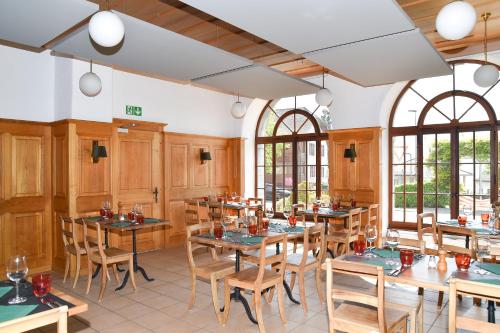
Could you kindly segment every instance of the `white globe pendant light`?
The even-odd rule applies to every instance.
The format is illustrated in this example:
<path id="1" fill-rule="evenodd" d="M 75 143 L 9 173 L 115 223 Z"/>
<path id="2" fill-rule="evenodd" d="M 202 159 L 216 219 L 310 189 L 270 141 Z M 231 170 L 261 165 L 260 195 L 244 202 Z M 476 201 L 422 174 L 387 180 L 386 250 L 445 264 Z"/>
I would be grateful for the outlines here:
<path id="1" fill-rule="evenodd" d="M 436 19 L 436 28 L 439 34 L 444 38 L 448 40 L 458 40 L 465 37 L 471 33 L 476 23 L 477 14 L 473 6 L 465 1 L 458 0 L 450 3 L 443 7 L 439 12 Z"/>
<path id="2" fill-rule="evenodd" d="M 489 87 L 493 85 L 498 81 L 499 77 L 499 72 L 496 66 L 487 63 L 487 21 L 491 14 L 491 13 L 487 12 L 482 15 L 484 22 L 485 27 L 484 40 L 484 55 L 485 63 L 477 69 L 474 73 L 474 82 L 479 86 L 485 88 Z"/>
<path id="3" fill-rule="evenodd" d="M 232 105 L 231 110 L 231 115 L 236 119 L 240 119 L 244 117 L 246 113 L 246 105 L 242 102 L 239 99 L 239 95 L 238 93 L 238 98 L 236 102 Z"/>
<path id="4" fill-rule="evenodd" d="M 102 88 L 102 84 L 100 79 L 96 74 L 92 72 L 92 60 L 90 63 L 90 72 L 88 72 L 82 75 L 79 81 L 79 87 L 81 92 L 85 95 L 89 97 L 93 97 L 97 96 L 100 92 Z"/>
<path id="5" fill-rule="evenodd" d="M 112 47 L 117 45 L 121 42 L 124 37 L 125 30 L 124 25 L 122 21 L 118 15 L 108 10 L 109 11 L 100 11 L 93 15 L 89 23 L 89 33 L 93 41 L 100 45 L 104 47 Z"/>
<path id="6" fill-rule="evenodd" d="M 323 81 L 322 88 L 316 93 L 315 98 L 316 102 L 321 106 L 328 106 L 332 103 L 333 99 L 333 95 L 329 89 L 324 87 L 324 69 L 323 72 L 322 77 Z"/>

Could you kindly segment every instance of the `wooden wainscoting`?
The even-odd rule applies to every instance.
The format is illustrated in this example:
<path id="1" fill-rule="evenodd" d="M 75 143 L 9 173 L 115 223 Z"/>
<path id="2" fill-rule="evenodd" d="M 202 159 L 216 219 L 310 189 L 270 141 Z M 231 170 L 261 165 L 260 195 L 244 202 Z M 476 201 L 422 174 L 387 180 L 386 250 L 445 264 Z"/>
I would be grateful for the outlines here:
<path id="1" fill-rule="evenodd" d="M 27 256 L 30 272 L 37 272 L 51 269 L 52 263 L 52 225 L 51 208 L 52 204 L 51 173 L 51 125 L 28 122 L 6 120 L 2 119 L 0 123 L 0 270 L 4 271 L 5 262 L 11 255 L 22 254 Z"/>
<path id="2" fill-rule="evenodd" d="M 165 148 L 165 187 L 166 191 L 165 208 L 165 216 L 171 221 L 173 228 L 169 230 L 167 244 L 176 244 L 184 241 L 185 234 L 184 215 L 184 200 L 189 198 L 205 196 L 211 194 L 229 193 L 235 191 L 239 193 L 243 190 L 241 173 L 243 157 L 243 140 L 238 138 L 233 139 L 196 135 L 192 135 L 166 132 L 164 136 Z M 200 153 L 202 149 L 211 153 L 212 160 L 202 165 L 200 159 Z"/>

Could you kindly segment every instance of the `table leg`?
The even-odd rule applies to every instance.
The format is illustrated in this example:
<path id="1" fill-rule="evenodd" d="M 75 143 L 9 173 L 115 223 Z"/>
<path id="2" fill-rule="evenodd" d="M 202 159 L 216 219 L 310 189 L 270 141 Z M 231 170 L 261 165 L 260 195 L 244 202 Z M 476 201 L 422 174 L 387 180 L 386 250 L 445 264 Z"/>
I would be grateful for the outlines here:
<path id="1" fill-rule="evenodd" d="M 467 235 L 465 239 L 465 246 L 468 250 L 469 247 L 470 239 L 471 238 Z"/>
<path id="2" fill-rule="evenodd" d="M 328 218 L 324 218 L 323 221 L 324 221 L 325 231 L 324 233 L 325 237 L 328 237 L 328 231 L 329 223 Z M 326 249 L 327 251 L 333 259 L 335 257 L 332 251 L 328 247 L 328 241 L 326 244 Z"/>
<path id="3" fill-rule="evenodd" d="M 283 284 L 288 297 L 292 302 L 296 304 L 300 304 L 300 302 L 294 298 L 290 287 L 285 279 L 283 279 Z M 278 243 L 276 243 L 276 254 L 279 254 L 280 252 L 280 244 Z"/>
<path id="4" fill-rule="evenodd" d="M 488 302 L 488 322 L 491 323 L 496 323 L 495 314 L 495 302 L 490 300 Z"/>
<path id="5" fill-rule="evenodd" d="M 134 228 L 132 231 L 132 242 L 133 262 L 133 266 L 134 272 L 140 271 L 144 278 L 148 281 L 154 281 L 154 279 L 148 277 L 147 273 L 145 271 L 142 267 L 138 265 L 137 257 L 136 238 L 136 231 Z M 115 289 L 117 291 L 123 289 L 127 283 L 131 271 L 127 270 L 123 281 L 121 285 Z"/>

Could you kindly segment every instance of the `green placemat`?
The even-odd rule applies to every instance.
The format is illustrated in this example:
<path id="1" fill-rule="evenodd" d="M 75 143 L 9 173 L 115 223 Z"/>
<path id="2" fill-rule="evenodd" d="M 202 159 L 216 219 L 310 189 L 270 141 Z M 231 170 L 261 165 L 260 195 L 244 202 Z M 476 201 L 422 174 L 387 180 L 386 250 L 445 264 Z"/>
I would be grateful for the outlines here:
<path id="1" fill-rule="evenodd" d="M 111 226 L 114 227 L 126 227 L 130 226 L 130 223 L 128 222 L 114 222 L 116 223 L 112 223 Z"/>
<path id="2" fill-rule="evenodd" d="M 0 287 L 0 298 L 2 297 L 12 289 L 14 287 Z"/>
<path id="3" fill-rule="evenodd" d="M 284 230 L 284 232 L 291 233 L 303 233 L 304 231 L 304 227 L 297 227 L 293 228 L 289 226 L 287 226 L 283 228 Z"/>
<path id="4" fill-rule="evenodd" d="M 381 266 L 385 269 L 384 270 L 396 269 L 397 267 L 398 266 L 394 266 L 387 264 L 388 263 L 384 260 L 382 260 L 375 258 L 370 258 L 370 259 L 361 262 L 363 263 L 376 266 Z"/>
<path id="5" fill-rule="evenodd" d="M 38 305 L 24 305 L 20 304 L 22 305 L 0 305 L 0 322 L 11 320 L 25 316 L 32 312 Z"/>
<path id="6" fill-rule="evenodd" d="M 385 259 L 392 258 L 399 258 L 399 251 L 394 251 L 394 254 L 391 254 L 392 251 L 387 249 L 373 249 L 373 252 L 378 256 L 382 258 L 387 258 Z"/>
<path id="7" fill-rule="evenodd" d="M 102 217 L 100 216 L 93 216 L 91 217 L 86 217 L 85 219 L 89 221 L 96 222 L 101 221 L 102 219 Z"/>
<path id="8" fill-rule="evenodd" d="M 478 263 L 477 266 L 482 269 L 488 271 L 497 275 L 500 275 L 500 264 L 484 263 Z M 499 280 L 500 282 L 500 279 Z"/>
<path id="9" fill-rule="evenodd" d="M 154 218 L 145 218 L 144 221 L 144 223 L 149 224 L 156 223 L 160 222 L 160 219 Z"/>

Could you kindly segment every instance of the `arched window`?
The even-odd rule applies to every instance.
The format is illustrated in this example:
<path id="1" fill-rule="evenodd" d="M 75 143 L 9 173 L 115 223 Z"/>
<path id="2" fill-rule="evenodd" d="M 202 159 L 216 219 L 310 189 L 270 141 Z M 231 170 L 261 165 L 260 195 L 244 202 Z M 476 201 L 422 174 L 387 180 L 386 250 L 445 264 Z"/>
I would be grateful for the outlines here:
<path id="1" fill-rule="evenodd" d="M 313 94 L 304 96 L 290 97 L 272 101 L 266 105 L 259 118 L 256 134 L 256 192 L 258 197 L 264 198 L 266 207 L 272 206 L 275 211 L 279 212 L 295 203 L 302 203 L 309 207 L 315 199 L 324 196 L 328 196 L 328 157 L 327 134 L 323 132 L 331 128 L 331 117 L 327 108 L 317 105 Z"/>
<path id="2" fill-rule="evenodd" d="M 390 119 L 389 140 L 390 157 L 389 179 L 389 192 L 391 207 L 389 211 L 389 222 L 394 227 L 415 227 L 417 214 L 423 212 L 434 212 L 439 220 L 454 218 L 470 209 L 473 218 L 477 218 L 481 212 L 489 209 L 491 202 L 497 200 L 499 191 L 498 184 L 498 139 L 500 103 L 500 86 L 498 82 L 490 88 L 483 88 L 476 85 L 473 80 L 474 71 L 484 62 L 472 60 L 449 62 L 453 68 L 453 75 L 422 79 L 409 82 L 398 97 L 393 107 Z"/>

